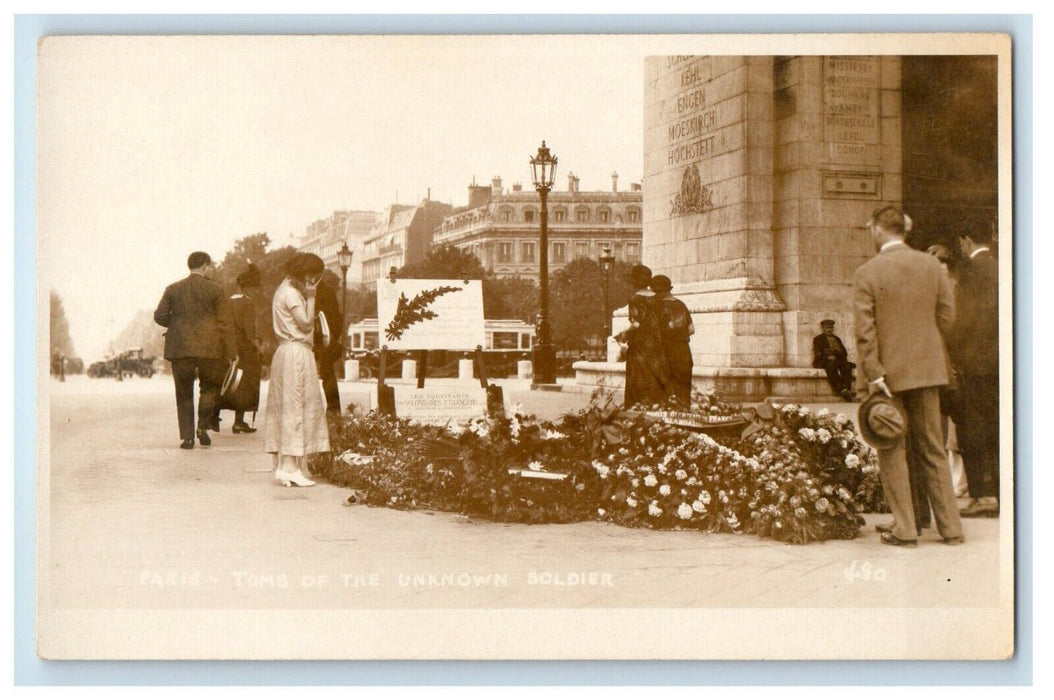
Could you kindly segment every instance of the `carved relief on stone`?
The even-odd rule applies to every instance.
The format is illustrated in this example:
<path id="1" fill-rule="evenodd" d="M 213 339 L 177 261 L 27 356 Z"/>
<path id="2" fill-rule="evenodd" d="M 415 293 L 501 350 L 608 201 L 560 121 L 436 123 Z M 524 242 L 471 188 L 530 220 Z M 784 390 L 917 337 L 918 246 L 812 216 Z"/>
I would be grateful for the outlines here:
<path id="1" fill-rule="evenodd" d="M 712 193 L 710 189 L 702 184 L 700 175 L 696 164 L 686 165 L 682 178 L 680 192 L 672 201 L 671 216 L 684 216 L 690 214 L 703 213 L 713 208 Z"/>

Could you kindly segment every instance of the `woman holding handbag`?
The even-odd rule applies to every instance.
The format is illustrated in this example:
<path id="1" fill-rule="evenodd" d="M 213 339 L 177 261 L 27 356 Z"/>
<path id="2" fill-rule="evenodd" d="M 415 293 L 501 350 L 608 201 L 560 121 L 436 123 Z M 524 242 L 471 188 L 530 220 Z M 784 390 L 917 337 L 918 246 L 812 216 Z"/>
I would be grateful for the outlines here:
<path id="1" fill-rule="evenodd" d="M 260 340 L 256 332 L 256 306 L 252 295 L 262 286 L 258 267 L 250 263 L 245 271 L 238 275 L 237 280 L 240 291 L 229 298 L 228 306 L 236 341 L 238 367 L 243 373 L 236 387 L 221 395 L 218 411 L 224 409 L 235 411 L 235 419 L 232 429 L 233 433 L 255 433 L 257 428 L 248 426 L 244 419 L 245 413 L 258 411 L 261 375 Z"/>
<path id="2" fill-rule="evenodd" d="M 272 454 L 276 479 L 285 486 L 313 486 L 314 482 L 305 475 L 306 457 L 311 454 L 330 451 L 324 401 L 318 378 L 318 371 L 312 349 L 315 320 L 315 304 L 316 290 L 325 265 L 317 255 L 299 252 L 286 263 L 287 275 L 274 294 L 272 308 L 274 331 L 279 344 L 271 363 L 264 432 L 265 451 Z"/>

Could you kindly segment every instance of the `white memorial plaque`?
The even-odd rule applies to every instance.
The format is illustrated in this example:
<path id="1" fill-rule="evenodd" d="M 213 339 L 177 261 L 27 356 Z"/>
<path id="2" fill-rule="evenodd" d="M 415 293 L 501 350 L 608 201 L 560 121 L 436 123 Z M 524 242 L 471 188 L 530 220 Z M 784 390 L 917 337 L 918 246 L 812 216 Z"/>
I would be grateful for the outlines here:
<path id="1" fill-rule="evenodd" d="M 439 425 L 463 423 L 471 419 L 485 416 L 486 407 L 486 392 L 481 386 L 448 386 L 419 388 L 398 386 L 395 390 L 395 407 L 397 416 L 421 423 Z"/>
<path id="2" fill-rule="evenodd" d="M 470 350 L 485 344 L 482 287 L 482 281 L 405 279 L 379 281 L 377 286 L 379 342 L 394 350 Z"/>

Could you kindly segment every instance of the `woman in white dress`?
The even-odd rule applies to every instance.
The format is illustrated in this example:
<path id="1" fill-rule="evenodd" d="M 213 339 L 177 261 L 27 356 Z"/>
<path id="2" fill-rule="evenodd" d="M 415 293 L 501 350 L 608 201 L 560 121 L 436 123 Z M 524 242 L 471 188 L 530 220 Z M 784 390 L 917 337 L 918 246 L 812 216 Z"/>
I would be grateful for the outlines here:
<path id="1" fill-rule="evenodd" d="M 274 294 L 272 308 L 274 331 L 280 344 L 271 361 L 264 430 L 265 451 L 273 455 L 276 479 L 285 486 L 314 486 L 304 472 L 307 454 L 330 451 L 324 401 L 312 348 L 315 313 L 315 292 L 324 268 L 324 262 L 315 254 L 301 253 L 292 257 L 286 264 L 287 275 Z"/>

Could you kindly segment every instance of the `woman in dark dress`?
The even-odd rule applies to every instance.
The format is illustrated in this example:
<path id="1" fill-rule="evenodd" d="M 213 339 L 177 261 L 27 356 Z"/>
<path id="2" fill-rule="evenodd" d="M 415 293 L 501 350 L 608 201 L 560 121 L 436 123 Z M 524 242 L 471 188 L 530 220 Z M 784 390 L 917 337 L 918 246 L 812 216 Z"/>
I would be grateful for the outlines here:
<path id="1" fill-rule="evenodd" d="M 667 397 L 668 370 L 662 340 L 662 307 L 660 298 L 647 287 L 651 278 L 651 270 L 644 265 L 636 265 L 631 270 L 630 279 L 634 292 L 628 304 L 630 327 L 622 333 L 627 345 L 626 360 L 625 404 L 627 408 L 640 404 L 649 405 L 664 403 Z"/>
<path id="2" fill-rule="evenodd" d="M 689 343 L 694 327 L 689 310 L 685 304 L 671 294 L 672 288 L 671 280 L 666 275 L 659 275 L 652 278 L 650 287 L 660 299 L 663 307 L 663 342 L 669 374 L 669 395 L 679 406 L 687 408 L 691 401 L 693 359 Z"/>
<path id="3" fill-rule="evenodd" d="M 249 411 L 256 412 L 259 407 L 259 400 L 261 376 L 260 340 L 256 332 L 256 308 L 252 295 L 261 285 L 259 269 L 250 263 L 248 268 L 236 278 L 241 291 L 231 296 L 228 302 L 228 307 L 236 337 L 238 364 L 244 374 L 237 388 L 221 399 L 220 408 L 235 410 L 235 418 L 232 433 L 254 433 L 257 429 L 249 426 L 244 419 L 245 413 Z"/>

